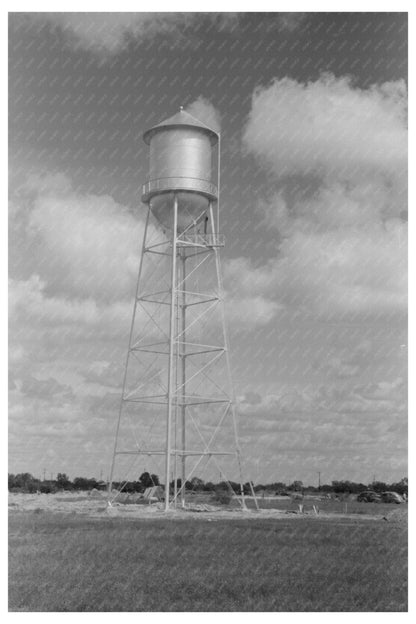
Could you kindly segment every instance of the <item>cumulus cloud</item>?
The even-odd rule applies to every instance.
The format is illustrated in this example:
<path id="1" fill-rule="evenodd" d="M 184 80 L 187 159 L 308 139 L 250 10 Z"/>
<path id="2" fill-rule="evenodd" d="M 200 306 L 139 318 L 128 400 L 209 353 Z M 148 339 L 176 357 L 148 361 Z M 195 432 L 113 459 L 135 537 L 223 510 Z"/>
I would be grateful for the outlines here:
<path id="1" fill-rule="evenodd" d="M 277 286 L 279 278 L 279 272 L 273 260 L 271 260 L 266 264 L 259 267 L 254 267 L 248 257 L 239 257 L 227 260 L 223 263 L 224 277 L 225 284 L 230 291 L 241 292 L 246 294 L 250 293 L 253 296 L 258 296 L 270 291 Z"/>
<path id="2" fill-rule="evenodd" d="M 130 326 L 143 230 L 143 221 L 139 215 L 118 204 L 110 197 L 83 194 L 76 190 L 67 175 L 49 173 L 30 176 L 14 190 L 10 211 L 10 273 L 9 290 L 10 364 L 12 388 L 17 394 L 14 402 L 28 415 L 34 407 L 34 400 L 42 404 L 42 423 L 50 407 L 52 411 L 60 383 L 64 389 L 61 396 L 72 403 L 72 419 L 78 414 L 80 397 L 89 392 L 104 392 L 109 387 L 120 386 L 121 377 L 114 366 L 101 371 L 89 368 L 88 364 L 101 358 L 118 363 L 124 360 Z M 148 318 L 143 309 L 137 311 L 137 322 L 144 325 Z M 160 236 L 159 232 L 151 226 L 149 235 Z M 68 393 L 67 388 L 72 388 L 73 396 Z"/>
<path id="3" fill-rule="evenodd" d="M 228 296 L 225 300 L 225 309 L 227 322 L 233 327 L 237 326 L 240 331 L 242 328 L 251 329 L 266 325 L 275 317 L 281 307 L 278 303 L 263 296 L 243 296 L 235 294 L 232 296 Z"/>
<path id="4" fill-rule="evenodd" d="M 78 364 L 77 371 L 82 378 L 83 382 L 80 391 L 88 397 L 106 396 L 111 392 L 116 392 L 118 397 L 120 396 L 124 372 L 124 365 L 125 361 L 123 358 L 119 359 L 115 359 L 87 360 Z M 111 358 L 110 352 L 106 350 L 106 355 Z"/>
<path id="5" fill-rule="evenodd" d="M 125 49 L 131 40 L 146 41 L 158 36 L 171 46 L 186 45 L 193 45 L 192 33 L 186 33 L 186 29 L 195 25 L 197 21 L 205 20 L 219 31 L 232 30 L 238 23 L 238 13 L 209 13 L 205 14 L 184 12 L 156 13 L 148 13 L 144 12 L 136 13 L 127 12 L 123 13 L 109 13 L 50 13 L 32 14 L 25 18 L 37 22 L 47 22 L 53 26 L 59 28 L 66 36 L 72 47 L 87 50 L 105 58 L 113 56 Z"/>
<path id="6" fill-rule="evenodd" d="M 32 398 L 40 398 L 44 399 L 50 397 L 59 396 L 63 401 L 67 401 L 73 398 L 73 392 L 71 387 L 67 385 L 59 383 L 56 379 L 50 377 L 47 379 L 38 379 L 32 375 L 28 374 L 18 381 L 16 385 L 20 392 L 29 396 Z"/>
<path id="7" fill-rule="evenodd" d="M 311 304 L 316 312 L 326 315 L 350 313 L 362 313 L 379 315 L 385 313 L 405 311 L 407 303 L 406 257 L 403 248 L 405 244 L 405 228 L 401 222 L 393 220 L 385 225 L 379 224 L 367 229 L 346 232 L 342 230 L 312 235 L 299 231 L 283 241 L 281 246 L 282 256 L 282 278 L 285 283 L 285 292 L 288 303 L 297 301 L 306 308 Z"/>
<path id="8" fill-rule="evenodd" d="M 284 414 L 304 413 L 311 408 L 312 401 L 310 395 L 304 392 L 294 389 L 289 391 L 285 391 L 279 394 L 265 394 L 262 396 L 255 392 L 255 401 L 253 401 L 253 393 L 247 393 L 238 399 L 239 410 L 243 413 L 254 414 L 263 416 L 266 420 L 271 417 L 275 423 L 276 418 Z"/>
<path id="9" fill-rule="evenodd" d="M 182 46 L 195 47 L 199 40 L 195 33 L 197 27 L 208 28 L 218 32 L 238 32 L 242 13 L 232 12 L 208 12 L 204 13 L 186 12 L 142 12 L 72 13 L 65 12 L 61 13 L 33 13 L 19 15 L 19 20 L 37 26 L 46 23 L 62 32 L 68 44 L 75 50 L 87 50 L 100 59 L 109 59 L 126 49 L 130 42 L 148 42 L 157 37 L 171 48 Z M 264 28 L 283 32 L 292 33 L 299 29 L 307 19 L 308 14 L 282 12 L 265 21 Z"/>
<path id="10" fill-rule="evenodd" d="M 58 196 L 67 194 L 73 192 L 72 184 L 70 178 L 62 172 L 57 172 L 53 173 L 49 172 L 41 172 L 28 174 L 21 190 L 25 194 L 29 194 L 33 193 L 35 195 Z"/>
<path id="11" fill-rule="evenodd" d="M 245 289 L 255 288 L 258 295 L 273 289 L 280 303 L 289 308 L 326 316 L 353 314 L 379 315 L 405 312 L 407 304 L 407 225 L 406 170 L 407 162 L 406 89 L 402 81 L 373 86 L 365 90 L 354 87 L 349 79 L 326 75 L 314 82 L 303 84 L 286 78 L 254 91 L 251 113 L 242 139 L 247 150 L 258 158 L 260 164 L 273 172 L 279 189 L 259 201 L 258 209 L 266 225 L 275 229 L 279 238 L 279 254 L 262 267 L 254 269 L 243 259 L 234 260 L 227 269 Z"/>
<path id="12" fill-rule="evenodd" d="M 28 229 L 37 241 L 36 252 L 40 263 L 47 255 L 49 260 L 44 266 L 43 273 L 52 292 L 65 292 L 77 296 L 104 299 L 113 299 L 131 294 L 138 266 L 140 241 L 143 235 L 143 223 L 134 218 L 125 208 L 117 204 L 111 197 L 101 196 L 82 196 L 73 193 L 63 196 L 44 195 L 37 199 L 29 219 Z"/>
<path id="13" fill-rule="evenodd" d="M 122 299 L 131 300 L 137 273 L 144 227 L 143 215 L 134 214 L 127 208 L 114 201 L 111 197 L 82 194 L 74 190 L 69 179 L 62 174 L 30 176 L 11 206 L 10 212 L 11 234 L 11 271 L 13 276 L 27 281 L 33 273 L 39 275 L 43 284 L 43 288 L 48 295 L 78 299 L 113 302 Z M 151 226 L 148 234 L 157 236 L 157 230 Z"/>
<path id="14" fill-rule="evenodd" d="M 102 404 L 99 408 L 86 401 L 81 401 L 75 397 L 59 394 L 53 395 L 47 394 L 47 388 L 42 388 L 42 395 L 19 393 L 10 408 L 9 441 L 9 452 L 13 462 L 13 472 L 23 472 L 28 470 L 28 454 L 30 450 L 30 471 L 37 476 L 36 469 L 40 471 L 45 467 L 54 472 L 65 471 L 73 477 L 79 474 L 89 474 L 98 476 L 99 467 L 109 468 L 111 443 L 114 433 L 111 427 L 103 426 L 103 414 L 107 419 L 114 415 L 115 409 L 114 402 L 108 402 L 105 411 Z M 48 385 L 52 380 L 46 380 Z M 37 391 L 41 386 L 37 385 Z"/>
<path id="15" fill-rule="evenodd" d="M 17 329 L 27 324 L 43 327 L 46 332 L 50 332 L 55 328 L 66 330 L 70 327 L 73 335 L 89 331 L 94 327 L 95 339 L 104 333 L 108 337 L 121 334 L 126 327 L 131 316 L 131 302 L 117 302 L 99 305 L 93 298 L 73 299 L 66 297 L 48 296 L 45 292 L 46 284 L 35 273 L 27 280 L 9 280 L 9 310 L 11 325 Z"/>
<path id="16" fill-rule="evenodd" d="M 52 24 L 59 27 L 68 37 L 73 46 L 99 53 L 116 54 L 128 44 L 129 37 L 138 38 L 150 38 L 157 34 L 170 34 L 177 29 L 177 25 L 181 20 L 178 14 L 126 13 L 55 13 L 42 16 Z M 187 18 L 182 16 L 182 20 Z"/>
<path id="17" fill-rule="evenodd" d="M 242 452 L 248 459 L 248 469 L 257 482 L 262 479 L 266 482 L 277 479 L 288 482 L 306 475 L 310 484 L 313 472 L 324 466 L 329 479 L 348 478 L 355 480 L 363 479 L 365 474 L 388 474 L 392 470 L 401 470 L 406 474 L 406 452 L 404 441 L 406 426 L 406 402 L 403 395 L 404 385 L 402 378 L 391 381 L 381 381 L 369 384 L 311 388 L 307 391 L 297 388 L 288 389 L 275 393 L 251 396 L 248 392 L 238 398 Z M 252 436 L 254 422 L 256 435 Z M 382 446 L 383 454 L 378 453 Z"/>
<path id="18" fill-rule="evenodd" d="M 243 142 L 247 150 L 257 156 L 278 176 L 298 174 L 302 175 L 335 176 L 343 180 L 359 177 L 368 173 L 381 172 L 388 175 L 402 173 L 407 161 L 407 139 L 406 122 L 407 100 L 406 84 L 403 80 L 375 85 L 367 89 L 355 88 L 349 78 L 336 78 L 328 73 L 316 81 L 304 84 L 288 78 L 273 81 L 269 86 L 257 88 L 253 94 L 251 110 L 243 138 Z"/>
<path id="19" fill-rule="evenodd" d="M 200 96 L 193 102 L 186 106 L 186 110 L 192 115 L 214 130 L 219 132 L 221 128 L 221 117 L 219 112 L 210 101 L 202 96 Z"/>
<path id="20" fill-rule="evenodd" d="M 233 289 L 248 293 L 256 293 L 276 300 L 280 307 L 308 315 L 312 314 L 327 317 L 350 315 L 378 316 L 395 313 L 405 313 L 407 305 L 407 268 L 406 264 L 407 226 L 398 219 L 392 219 L 384 223 L 375 223 L 368 227 L 314 232 L 308 232 L 292 223 L 290 233 L 281 242 L 278 257 L 270 260 L 263 266 L 255 267 L 245 258 L 237 258 L 225 264 L 226 282 L 233 284 Z"/>
<path id="21" fill-rule="evenodd" d="M 280 191 L 259 203 L 259 211 L 268 225 L 272 225 L 285 239 L 297 231 L 312 234 L 340 230 L 348 232 L 348 228 L 360 229 L 383 223 L 395 218 L 400 219 L 406 226 L 406 218 L 403 217 L 407 207 L 406 191 L 398 184 L 389 184 L 381 178 L 369 179 L 364 181 L 351 181 L 347 184 L 334 180 L 325 180 L 312 193 L 307 193 L 290 190 L 287 184 L 282 184 Z"/>
<path id="22" fill-rule="evenodd" d="M 349 345 L 343 349 L 331 350 L 327 350 L 325 359 L 321 357 L 316 359 L 314 366 L 325 373 L 328 379 L 348 379 L 363 374 L 363 372 L 372 368 L 374 355 L 374 345 L 371 340 L 365 339 L 353 346 Z"/>

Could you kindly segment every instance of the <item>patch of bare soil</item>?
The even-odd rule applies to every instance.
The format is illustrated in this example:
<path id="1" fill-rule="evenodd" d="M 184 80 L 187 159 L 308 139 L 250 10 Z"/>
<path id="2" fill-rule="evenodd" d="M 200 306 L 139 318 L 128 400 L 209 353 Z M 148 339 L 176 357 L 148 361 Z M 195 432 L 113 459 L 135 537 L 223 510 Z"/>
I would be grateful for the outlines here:
<path id="1" fill-rule="evenodd" d="M 73 513 L 85 515 L 92 517 L 118 517 L 134 519 L 153 519 L 160 518 L 176 520 L 183 520 L 191 518 L 212 521 L 227 519 L 242 519 L 253 520 L 262 518 L 269 519 L 326 520 L 336 520 L 371 521 L 407 522 L 407 507 L 401 507 L 390 512 L 383 518 L 365 514 L 334 514 L 321 512 L 317 515 L 311 511 L 306 512 L 271 509 L 252 510 L 248 511 L 224 506 L 189 504 L 185 509 L 177 508 L 165 512 L 163 503 L 141 504 L 125 504 L 114 502 L 110 507 L 107 502 L 107 493 L 94 491 L 77 493 L 69 492 L 63 492 L 55 494 L 27 494 L 13 493 L 9 494 L 9 508 L 11 512 L 38 512 Z"/>
<path id="2" fill-rule="evenodd" d="M 87 514 L 103 513 L 106 509 L 107 503 L 105 493 L 100 493 L 99 497 L 95 495 L 90 496 L 88 492 L 75 493 L 69 492 L 61 492 L 56 494 L 33 494 L 9 493 L 9 509 L 14 512 L 33 511 L 44 511 Z"/>

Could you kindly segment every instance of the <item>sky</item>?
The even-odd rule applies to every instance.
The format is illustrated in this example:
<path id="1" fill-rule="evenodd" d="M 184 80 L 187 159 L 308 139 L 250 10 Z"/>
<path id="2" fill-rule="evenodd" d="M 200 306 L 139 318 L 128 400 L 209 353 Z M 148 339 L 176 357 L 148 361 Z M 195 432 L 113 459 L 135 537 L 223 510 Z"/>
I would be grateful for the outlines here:
<path id="1" fill-rule="evenodd" d="M 313 484 L 339 479 L 396 481 L 407 475 L 407 16 L 399 13 L 172 13 L 40 14 L 9 14 L 9 470 L 41 476 L 65 472 L 71 476 L 107 476 L 111 460 L 145 215 L 139 192 L 147 174 L 148 150 L 141 137 L 144 130 L 176 113 L 180 105 L 207 124 L 222 130 L 220 224 L 226 240 L 222 261 L 241 446 L 246 477 L 261 482 L 301 480 Z"/>

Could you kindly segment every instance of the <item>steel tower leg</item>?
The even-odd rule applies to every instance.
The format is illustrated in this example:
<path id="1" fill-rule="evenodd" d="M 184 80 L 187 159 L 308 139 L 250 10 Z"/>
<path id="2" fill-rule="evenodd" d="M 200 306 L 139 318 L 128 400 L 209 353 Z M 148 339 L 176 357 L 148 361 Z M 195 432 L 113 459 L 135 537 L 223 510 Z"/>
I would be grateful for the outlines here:
<path id="1" fill-rule="evenodd" d="M 182 421 L 181 425 L 182 427 L 182 466 L 181 489 L 181 505 L 183 509 L 185 506 L 185 499 L 186 467 L 186 457 L 185 453 L 186 447 L 186 407 L 185 403 L 186 399 L 186 322 L 186 250 L 183 248 L 181 257 L 182 263 L 182 282 L 181 286 L 182 292 L 182 335 L 181 339 L 183 346 L 181 357 L 182 361 L 182 405 L 181 409 Z"/>
<path id="2" fill-rule="evenodd" d="M 243 481 L 243 476 L 241 462 L 241 452 L 239 444 L 237 427 L 235 409 L 236 400 L 235 395 L 235 391 L 232 377 L 229 353 L 229 342 L 224 309 L 222 275 L 218 247 L 214 248 L 217 279 L 221 300 L 220 304 L 222 325 L 223 338 L 225 347 L 225 355 L 228 380 L 231 396 L 231 409 L 235 443 L 236 455 L 238 464 L 240 481 L 240 490 L 242 505 L 244 509 L 246 508 L 244 496 Z M 215 238 L 217 234 L 215 224 L 212 203 L 210 203 L 210 216 Z"/>
<path id="3" fill-rule="evenodd" d="M 171 438 L 172 420 L 173 404 L 176 399 L 176 390 L 174 382 L 174 356 L 175 334 L 175 315 L 177 299 L 176 270 L 177 242 L 177 232 L 178 200 L 176 194 L 174 198 L 173 215 L 172 250 L 171 263 L 171 284 L 170 319 L 169 342 L 168 382 L 167 393 L 167 423 L 166 446 L 165 483 L 165 511 L 169 511 L 169 490 L 170 470 L 171 448 Z"/>

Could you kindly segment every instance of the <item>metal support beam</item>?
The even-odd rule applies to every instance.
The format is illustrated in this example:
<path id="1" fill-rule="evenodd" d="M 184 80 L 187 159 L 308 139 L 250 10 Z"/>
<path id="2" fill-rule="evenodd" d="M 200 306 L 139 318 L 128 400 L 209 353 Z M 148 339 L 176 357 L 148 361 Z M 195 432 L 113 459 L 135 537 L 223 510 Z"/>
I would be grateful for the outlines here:
<path id="1" fill-rule="evenodd" d="M 171 448 L 171 433 L 173 402 L 176 395 L 174 387 L 174 358 L 175 326 L 176 287 L 176 267 L 177 245 L 176 246 L 177 234 L 178 202 L 176 194 L 174 198 L 173 215 L 172 250 L 171 271 L 171 296 L 170 319 L 169 344 L 168 384 L 167 399 L 168 400 L 167 411 L 166 455 L 165 472 L 165 511 L 169 511 L 169 490 L 170 470 Z"/>
<path id="2" fill-rule="evenodd" d="M 226 325 L 224 306 L 222 301 L 221 308 L 222 325 L 223 331 L 223 336 L 225 347 L 225 353 L 229 386 L 232 394 L 231 409 L 233 426 L 236 449 L 236 454 L 239 468 L 240 484 L 240 489 L 242 505 L 245 509 L 244 491 L 243 486 L 243 478 L 241 462 L 241 452 L 238 440 L 238 436 L 235 409 L 236 400 L 234 386 L 231 373 L 231 368 L 229 356 L 229 346 L 228 335 Z M 221 299 L 223 296 L 223 287 L 219 253 L 218 249 L 214 249 L 218 286 Z M 215 229 L 214 217 L 212 203 L 210 203 L 210 214 L 213 226 Z M 219 218 L 217 213 L 217 219 Z"/>
<path id="3" fill-rule="evenodd" d="M 182 443 L 182 470 L 181 485 L 183 486 L 186 482 L 186 457 L 185 453 L 186 445 L 186 257 L 185 253 L 181 253 L 182 283 L 181 281 L 182 293 L 182 307 L 181 311 L 182 331 L 181 335 L 182 339 L 182 352 L 181 356 L 182 372 L 182 402 L 181 411 Z M 185 487 L 181 487 L 181 505 L 183 509 L 185 506 Z"/>

